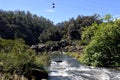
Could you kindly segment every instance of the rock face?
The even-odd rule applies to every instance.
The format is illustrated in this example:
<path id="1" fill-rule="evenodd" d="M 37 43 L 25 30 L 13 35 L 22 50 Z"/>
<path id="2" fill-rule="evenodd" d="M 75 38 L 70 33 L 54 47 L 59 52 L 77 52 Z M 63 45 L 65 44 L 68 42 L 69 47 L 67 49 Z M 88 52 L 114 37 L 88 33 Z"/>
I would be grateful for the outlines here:
<path id="1" fill-rule="evenodd" d="M 65 40 L 60 40 L 62 41 L 54 42 L 50 42 L 49 44 L 45 44 L 41 43 L 36 45 L 32 45 L 31 48 L 32 49 L 37 53 L 39 54 L 39 52 L 41 52 L 48 51 L 46 52 L 53 51 L 57 51 L 70 52 L 78 52 L 82 53 L 82 51 L 84 47 L 85 46 L 81 46 L 77 44 L 76 44 L 73 42 Z"/>
<path id="2" fill-rule="evenodd" d="M 31 48 L 31 49 L 35 50 L 36 53 L 46 51 L 55 51 L 64 50 L 65 47 L 69 45 L 73 45 L 68 41 L 66 40 L 62 40 L 58 42 L 50 42 L 50 44 L 45 44 L 41 43 L 36 45 L 32 45 Z"/>
<path id="3" fill-rule="evenodd" d="M 38 44 L 36 45 L 32 45 L 30 48 L 34 50 L 35 50 L 36 53 L 39 52 L 46 50 L 46 45 L 44 44 Z"/>

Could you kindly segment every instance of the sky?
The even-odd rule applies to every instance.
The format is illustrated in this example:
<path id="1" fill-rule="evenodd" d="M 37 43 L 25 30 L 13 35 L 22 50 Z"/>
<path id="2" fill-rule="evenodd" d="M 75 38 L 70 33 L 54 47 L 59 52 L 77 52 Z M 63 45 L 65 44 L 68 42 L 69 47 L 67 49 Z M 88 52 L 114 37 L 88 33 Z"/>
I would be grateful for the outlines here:
<path id="1" fill-rule="evenodd" d="M 75 18 L 79 15 L 90 16 L 96 14 L 100 14 L 98 15 L 104 16 L 104 15 L 109 13 L 110 14 L 115 17 L 120 17 L 120 0 L 0 0 L 0 9 L 10 11 L 8 10 L 16 11 L 14 10 L 28 11 L 32 13 L 32 14 L 36 14 L 36 15 L 45 17 L 45 18 L 50 20 L 54 22 L 54 24 L 65 21 L 67 21 L 71 18 L 73 17 Z M 55 8 L 52 8 L 52 3 L 55 3 Z"/>

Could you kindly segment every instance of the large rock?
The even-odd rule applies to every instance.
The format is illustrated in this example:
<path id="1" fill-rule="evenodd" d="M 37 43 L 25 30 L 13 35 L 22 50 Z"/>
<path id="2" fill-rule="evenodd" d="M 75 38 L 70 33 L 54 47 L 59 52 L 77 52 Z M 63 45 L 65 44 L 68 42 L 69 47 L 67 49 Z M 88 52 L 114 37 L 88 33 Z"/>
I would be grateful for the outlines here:
<path id="1" fill-rule="evenodd" d="M 46 45 L 44 44 L 38 44 L 36 45 L 32 45 L 30 48 L 34 50 L 35 50 L 36 53 L 41 52 L 45 50 L 46 50 Z"/>
<path id="2" fill-rule="evenodd" d="M 38 69 L 32 68 L 31 76 L 35 78 L 35 80 L 40 80 L 49 78 L 48 77 L 48 73 L 42 70 Z"/>

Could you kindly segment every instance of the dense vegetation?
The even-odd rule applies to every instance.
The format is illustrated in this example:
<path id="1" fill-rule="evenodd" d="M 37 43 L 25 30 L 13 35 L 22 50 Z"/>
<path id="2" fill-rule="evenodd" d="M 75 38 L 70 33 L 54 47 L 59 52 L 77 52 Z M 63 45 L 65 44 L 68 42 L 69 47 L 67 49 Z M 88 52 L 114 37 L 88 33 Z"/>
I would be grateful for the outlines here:
<path id="1" fill-rule="evenodd" d="M 105 67 L 119 67 L 120 65 L 120 20 L 115 20 L 117 21 L 111 22 L 103 23 L 99 25 L 95 23 L 91 26 L 88 29 L 87 27 L 83 33 L 82 38 L 87 44 L 88 44 L 84 50 L 84 55 L 82 57 L 82 62 L 88 65 L 96 66 Z"/>
<path id="2" fill-rule="evenodd" d="M 99 15 L 96 14 L 91 16 L 81 16 L 79 15 L 76 19 L 74 18 L 69 19 L 69 21 L 65 21 L 54 25 L 53 22 L 47 19 L 42 17 L 43 16 L 39 17 L 37 15 L 33 15 L 29 12 L 19 11 L 6 11 L 0 10 L 0 61 L 0 72 L 4 72 L 7 73 L 7 72 L 26 75 L 30 72 L 31 68 L 35 68 L 39 69 L 44 70 L 44 65 L 47 65 L 49 60 L 49 56 L 48 54 L 40 53 L 40 55 L 36 54 L 35 52 L 31 50 L 29 46 L 40 43 L 44 43 L 48 46 L 45 46 L 45 51 L 63 49 L 63 47 L 71 48 L 72 47 L 73 48 L 80 43 L 81 48 L 83 51 L 83 46 L 85 46 L 84 50 L 82 54 L 78 54 L 81 62 L 86 64 L 88 65 L 106 67 L 119 67 L 120 65 L 120 20 L 112 21 L 110 20 L 111 16 L 109 15 L 105 16 L 105 18 L 106 22 L 103 22 Z M 71 43 L 75 43 L 74 45 Z M 80 49 L 80 53 L 82 52 Z M 73 50 L 72 48 L 70 51 Z M 74 54 L 70 54 L 73 55 L 74 57 Z M 76 56 L 76 51 L 75 54 Z"/>
<path id="3" fill-rule="evenodd" d="M 68 20 L 70 21 L 65 21 L 61 23 L 59 23 L 53 27 L 52 28 L 50 27 L 44 31 L 43 32 L 40 36 L 39 38 L 42 42 L 51 41 L 59 41 L 63 39 L 72 40 L 81 40 L 81 33 L 83 29 L 84 28 L 88 26 L 92 25 L 93 22 L 97 22 L 95 23 L 99 24 L 103 21 L 99 19 L 99 15 L 95 14 L 96 15 L 88 16 L 81 16 L 79 15 L 76 19 L 72 18 Z"/>
<path id="4" fill-rule="evenodd" d="M 41 34 L 43 30 L 49 27 L 53 26 L 53 23 L 49 20 L 46 19 L 41 16 L 41 17 L 36 16 L 38 15 L 33 15 L 29 12 L 19 11 L 6 11 L 0 10 L 0 34 L 1 38 L 8 39 L 14 39 L 21 38 L 26 41 L 24 42 L 29 45 L 36 44 L 39 42 L 39 38 L 38 40 L 40 34 Z"/>
<path id="5" fill-rule="evenodd" d="M 44 66 L 48 64 L 47 61 L 48 60 L 49 60 L 48 56 L 44 55 L 46 54 L 41 54 L 40 56 L 35 54 L 29 47 L 25 45 L 23 40 L 19 39 L 15 40 L 5 40 L 0 38 L 0 73 L 4 73 L 2 74 L 9 73 L 13 74 L 24 75 L 26 77 L 30 77 L 31 75 L 30 73 L 32 72 L 32 68 L 39 69 L 44 71 L 44 69 L 45 71 Z"/>
<path id="6" fill-rule="evenodd" d="M 56 25 L 53 24 L 53 22 L 47 19 L 42 17 L 43 16 L 39 17 L 37 15 L 33 15 L 29 12 L 19 11 L 6 11 L 0 10 L 0 34 L 1 38 L 8 39 L 13 39 L 22 38 L 28 46 L 29 45 L 38 44 L 39 42 L 54 41 L 60 41 L 62 39 L 76 40 L 80 40 L 81 38 L 81 32 L 84 27 L 89 26 L 94 22 L 98 23 L 98 24 L 102 22 L 99 18 L 99 15 L 85 16 L 81 16 L 79 15 L 76 19 L 72 18 L 68 21 L 63 22 Z"/>

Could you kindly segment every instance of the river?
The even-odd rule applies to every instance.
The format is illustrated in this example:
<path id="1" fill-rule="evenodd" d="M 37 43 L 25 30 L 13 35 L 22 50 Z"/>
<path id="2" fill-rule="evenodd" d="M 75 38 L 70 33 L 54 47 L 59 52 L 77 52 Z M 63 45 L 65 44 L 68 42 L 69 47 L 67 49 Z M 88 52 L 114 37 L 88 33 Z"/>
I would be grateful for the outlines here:
<path id="1" fill-rule="evenodd" d="M 99 68 L 90 66 L 86 66 L 81 64 L 73 58 L 69 56 L 63 55 L 64 54 L 60 55 L 56 55 L 52 56 L 51 61 L 49 68 L 49 79 L 47 80 L 120 80 L 120 71 L 112 70 L 113 69 Z"/>

